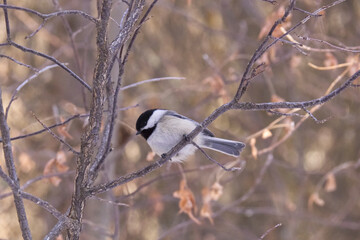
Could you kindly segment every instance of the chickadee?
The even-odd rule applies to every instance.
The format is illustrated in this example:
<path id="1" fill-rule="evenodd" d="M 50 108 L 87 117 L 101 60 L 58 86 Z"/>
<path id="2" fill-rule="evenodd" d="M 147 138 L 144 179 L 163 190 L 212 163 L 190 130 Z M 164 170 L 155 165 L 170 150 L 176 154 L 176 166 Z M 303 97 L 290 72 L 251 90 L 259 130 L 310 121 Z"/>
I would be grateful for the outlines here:
<path id="1" fill-rule="evenodd" d="M 153 152 L 154 152 L 160 156 L 170 150 L 186 135 L 195 129 L 200 123 L 181 115 L 173 111 L 161 109 L 151 109 L 142 113 L 137 120 L 136 125 L 137 135 L 140 134 L 146 139 Z M 239 156 L 245 145 L 244 143 L 214 137 L 214 134 L 207 129 L 202 130 L 192 141 L 202 148 L 207 148 L 229 155 L 236 157 Z M 192 144 L 188 144 L 183 148 L 174 156 L 172 157 L 171 161 L 176 162 L 181 162 L 194 153 L 197 148 Z"/>

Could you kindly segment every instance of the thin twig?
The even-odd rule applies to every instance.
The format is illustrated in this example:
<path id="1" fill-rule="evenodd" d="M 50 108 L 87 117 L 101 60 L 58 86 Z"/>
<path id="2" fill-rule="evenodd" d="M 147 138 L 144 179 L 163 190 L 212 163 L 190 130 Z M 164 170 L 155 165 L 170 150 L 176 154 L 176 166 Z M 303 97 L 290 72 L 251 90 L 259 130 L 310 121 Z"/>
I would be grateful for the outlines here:
<path id="1" fill-rule="evenodd" d="M 32 114 L 33 116 L 43 127 L 45 129 L 56 139 L 63 144 L 68 147 L 68 149 L 76 155 L 79 155 L 80 153 L 73 149 L 71 145 L 70 145 L 66 142 L 60 137 L 58 136 L 49 128 L 43 123 L 42 124 L 42 120 L 41 122 L 33 112 Z"/>
<path id="2" fill-rule="evenodd" d="M 344 47 L 338 46 L 326 41 L 321 39 L 317 39 L 303 36 L 297 36 L 301 39 L 307 41 L 312 41 L 319 42 L 319 43 L 327 45 L 335 49 L 348 52 L 355 53 L 360 53 L 360 47 L 358 46 L 354 47 L 350 47 L 346 46 Z"/>
<path id="3" fill-rule="evenodd" d="M 8 45 L 13 46 L 18 49 L 24 52 L 30 53 L 41 57 L 51 61 L 53 62 L 70 74 L 73 77 L 82 85 L 91 92 L 92 90 L 92 88 L 82 79 L 75 73 L 70 69 L 63 63 L 62 63 L 55 58 L 46 54 L 36 51 L 30 48 L 25 47 L 16 43 L 12 41 L 11 40 L 8 44 Z"/>
<path id="4" fill-rule="evenodd" d="M 12 146 L 10 138 L 10 130 L 6 122 L 3 104 L 2 97 L 2 91 L 0 87 L 0 129 L 3 141 L 3 151 L 6 165 L 10 179 L 14 182 L 10 186 L 13 193 L 15 206 L 21 230 L 22 236 L 25 240 L 31 240 L 32 238 L 28 223 L 25 209 L 19 185 L 19 181 L 16 170 L 15 165 L 14 158 L 12 150 Z M 7 0 L 4 0 L 5 5 Z M 3 10 L 6 11 L 6 9 Z"/>
<path id="5" fill-rule="evenodd" d="M 68 171 L 66 172 L 61 172 L 44 175 L 39 176 L 29 180 L 19 188 L 22 190 L 22 191 L 26 189 L 27 187 L 36 182 L 47 178 L 63 176 L 69 175 L 74 173 L 74 171 Z M 0 194 L 0 199 L 2 199 L 10 196 L 11 194 L 11 192 L 7 192 L 7 193 Z"/>
<path id="6" fill-rule="evenodd" d="M 82 11 L 78 10 L 67 10 L 59 11 L 47 14 L 44 14 L 39 12 L 32 9 L 17 6 L 2 4 L 0 4 L 0 8 L 7 9 L 19 10 L 22 11 L 33 14 L 43 19 L 43 20 L 47 20 L 54 17 L 66 15 L 78 15 L 83 17 L 96 24 L 97 23 L 97 19 L 86 13 Z"/>
<path id="7" fill-rule="evenodd" d="M 50 129 L 60 126 L 64 125 L 73 120 L 79 118 L 89 117 L 89 114 L 77 114 L 70 117 L 64 121 L 47 127 Z M 12 141 L 22 139 L 33 136 L 40 134 L 47 131 L 45 128 L 38 131 L 33 132 L 28 134 L 22 135 L 16 137 L 12 137 L 10 140 Z M 0 142 L 3 142 L 2 138 L 1 140 L 0 138 Z"/>
<path id="8" fill-rule="evenodd" d="M 223 165 L 214 159 L 209 156 L 200 146 L 193 141 L 190 142 L 203 153 L 206 157 L 207 158 L 211 161 L 219 166 L 226 171 L 242 171 L 243 169 L 244 168 L 238 167 L 234 167 L 228 168 Z"/>
<path id="9" fill-rule="evenodd" d="M 18 93 L 22 88 L 32 80 L 37 77 L 42 73 L 46 71 L 55 67 L 60 67 L 57 65 L 49 65 L 51 66 L 47 66 L 38 71 L 34 74 L 22 82 L 14 91 L 11 97 L 11 99 L 6 109 L 5 117 L 7 120 L 11 104 L 15 100 Z"/>
<path id="10" fill-rule="evenodd" d="M 187 78 L 181 77 L 163 77 L 159 78 L 154 78 L 141 81 L 136 83 L 130 84 L 126 86 L 120 88 L 121 91 L 131 88 L 136 87 L 143 84 L 153 82 L 168 80 L 184 80 Z"/>
<path id="11" fill-rule="evenodd" d="M 279 223 L 277 224 L 266 231 L 259 239 L 259 240 L 263 240 L 268 234 L 277 228 L 282 226 L 282 223 Z"/>
<path id="12" fill-rule="evenodd" d="M 23 63 L 11 57 L 6 55 L 0 54 L 0 58 L 6 58 L 14 62 L 19 65 L 26 67 L 36 72 L 39 71 L 39 70 L 30 65 Z"/>

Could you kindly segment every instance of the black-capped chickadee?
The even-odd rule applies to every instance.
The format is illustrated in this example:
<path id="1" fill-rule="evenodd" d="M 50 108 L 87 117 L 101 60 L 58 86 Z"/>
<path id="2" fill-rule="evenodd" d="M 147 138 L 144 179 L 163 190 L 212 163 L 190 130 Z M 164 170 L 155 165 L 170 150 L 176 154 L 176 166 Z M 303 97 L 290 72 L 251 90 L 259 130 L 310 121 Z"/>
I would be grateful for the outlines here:
<path id="1" fill-rule="evenodd" d="M 142 113 L 137 120 L 136 125 L 137 135 L 140 134 L 146 139 L 153 152 L 154 152 L 160 156 L 173 148 L 184 136 L 188 134 L 200 124 L 193 120 L 179 114 L 173 111 L 161 109 L 151 109 Z M 245 145 L 244 143 L 214 137 L 214 134 L 207 129 L 205 129 L 193 139 L 193 142 L 202 148 L 207 148 L 229 155 L 236 157 L 239 156 Z M 172 157 L 171 161 L 176 162 L 181 162 L 194 153 L 197 148 L 192 144 L 188 144 L 173 157 Z"/>

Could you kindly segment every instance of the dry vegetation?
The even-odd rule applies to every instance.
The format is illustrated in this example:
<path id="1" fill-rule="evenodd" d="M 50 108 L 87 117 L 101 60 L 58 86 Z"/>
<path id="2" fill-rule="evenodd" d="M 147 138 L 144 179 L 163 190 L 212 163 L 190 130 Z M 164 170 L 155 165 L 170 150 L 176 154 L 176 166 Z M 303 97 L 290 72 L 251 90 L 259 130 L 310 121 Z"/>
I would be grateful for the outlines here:
<path id="1" fill-rule="evenodd" d="M 0 83 L 1 90 L 0 119 L 1 139 L 3 147 L 0 159 L 0 239 L 223 239 L 295 239 L 299 240 L 360 239 L 359 173 L 360 159 L 360 110 L 359 106 L 360 46 L 360 0 L 277 0 L 229 0 L 207 1 L 177 0 L 145 1 L 141 0 L 49 1 L 4 0 L 1 5 L 0 26 Z M 139 114 L 146 109 L 155 107 L 175 110 L 200 122 L 220 137 L 246 142 L 247 147 L 238 160 L 208 151 L 210 156 L 228 167 L 238 167 L 242 170 L 227 172 L 211 162 L 200 152 L 183 164 L 171 164 L 168 159 L 186 144 L 186 138 L 163 158 L 153 155 L 143 139 L 135 135 L 134 125 Z M 189 135 L 190 140 L 201 130 L 200 126 Z"/>

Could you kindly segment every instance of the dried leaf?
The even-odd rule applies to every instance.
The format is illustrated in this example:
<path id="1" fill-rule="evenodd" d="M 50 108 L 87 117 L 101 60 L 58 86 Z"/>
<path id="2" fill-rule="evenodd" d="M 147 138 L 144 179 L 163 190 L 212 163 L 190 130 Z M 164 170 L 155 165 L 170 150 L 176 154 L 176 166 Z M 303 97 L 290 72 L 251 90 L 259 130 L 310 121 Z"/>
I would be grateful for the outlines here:
<path id="1" fill-rule="evenodd" d="M 30 172 L 31 170 L 35 168 L 36 164 L 30 157 L 29 155 L 25 153 L 21 153 L 18 157 L 18 158 L 20 165 L 19 167 L 21 171 L 25 172 L 26 173 Z"/>
<path id="2" fill-rule="evenodd" d="M 220 183 L 216 182 L 211 186 L 210 190 L 210 194 L 211 200 L 217 201 L 221 196 L 223 193 L 223 187 Z"/>
<path id="3" fill-rule="evenodd" d="M 297 69 L 300 65 L 302 61 L 302 57 L 298 56 L 299 55 L 295 55 L 291 57 L 290 64 L 290 69 L 292 70 Z"/>
<path id="4" fill-rule="evenodd" d="M 262 134 L 262 139 L 266 139 L 272 136 L 272 134 L 270 130 L 266 129 L 265 129 Z"/>
<path id="5" fill-rule="evenodd" d="M 212 195 L 210 190 L 208 188 L 204 188 L 202 191 L 202 197 L 203 203 L 202 207 L 200 211 L 200 216 L 204 217 L 205 218 L 209 219 L 209 220 L 213 226 L 214 222 L 212 218 L 212 212 L 211 205 L 210 203 L 212 199 Z"/>
<path id="6" fill-rule="evenodd" d="M 148 153 L 146 157 L 146 161 L 153 161 L 155 156 L 156 156 L 156 153 L 151 151 L 151 152 Z"/>
<path id="7" fill-rule="evenodd" d="M 287 199 L 286 204 L 287 209 L 293 212 L 295 211 L 297 207 L 296 207 L 295 203 L 290 200 L 288 200 Z"/>
<path id="8" fill-rule="evenodd" d="M 282 98 L 279 96 L 275 94 L 274 93 L 271 97 L 271 102 L 284 102 L 285 100 L 286 99 Z"/>
<path id="9" fill-rule="evenodd" d="M 56 167 L 58 172 L 60 173 L 65 172 L 69 170 L 69 167 L 64 164 L 63 164 L 58 161 L 56 161 Z"/>
<path id="10" fill-rule="evenodd" d="M 322 200 L 317 192 L 316 192 L 312 194 L 311 194 L 308 201 L 308 207 L 311 209 L 313 206 L 315 204 L 319 206 L 324 206 L 325 203 L 323 199 Z"/>
<path id="11" fill-rule="evenodd" d="M 58 151 L 56 154 L 56 160 L 61 163 L 63 164 L 67 162 L 67 160 L 66 153 L 63 151 Z"/>
<path id="12" fill-rule="evenodd" d="M 43 174 L 46 175 L 57 173 L 60 173 L 68 171 L 69 167 L 65 164 L 66 162 L 67 161 L 65 152 L 61 151 L 60 151 L 56 154 L 56 158 L 50 159 L 46 164 L 43 171 Z M 50 178 L 49 177 L 49 181 L 55 186 L 58 186 L 62 180 L 60 177 L 55 176 Z"/>
<path id="13" fill-rule="evenodd" d="M 360 68 L 359 55 L 351 56 L 351 55 L 345 59 L 347 63 L 351 63 L 350 70 L 349 68 L 348 76 L 351 76 L 355 74 Z M 357 81 L 358 81 L 357 79 L 354 83 L 356 84 L 360 84 L 356 82 Z"/>
<path id="14" fill-rule="evenodd" d="M 63 238 L 61 234 L 55 238 L 57 239 L 55 240 L 63 240 Z"/>
<path id="15" fill-rule="evenodd" d="M 258 151 L 255 144 L 256 144 L 256 139 L 254 138 L 252 138 L 250 139 L 251 153 L 255 160 L 256 158 L 257 160 L 258 152 Z"/>
<path id="16" fill-rule="evenodd" d="M 275 94 L 274 93 L 271 97 L 271 102 L 284 102 L 285 100 L 285 99 Z M 286 109 L 283 109 L 281 108 L 279 109 L 275 109 L 273 110 L 281 113 L 286 113 L 290 110 Z"/>
<path id="17" fill-rule="evenodd" d="M 54 158 L 48 161 L 45 166 L 43 172 L 44 175 L 48 175 L 51 174 L 56 173 L 56 159 Z M 50 178 L 49 179 L 50 183 L 54 185 L 54 186 L 58 186 L 60 184 L 61 180 L 62 179 L 56 176 L 55 176 Z"/>
<path id="18" fill-rule="evenodd" d="M 180 210 L 179 213 L 186 213 L 195 223 L 200 224 L 202 223 L 193 215 L 193 211 L 196 212 L 197 208 L 194 195 L 191 190 L 187 187 L 186 181 L 183 178 L 180 183 L 180 188 L 179 190 L 174 192 L 173 196 L 180 199 L 179 202 L 179 206 Z"/>
<path id="19" fill-rule="evenodd" d="M 329 67 L 333 66 L 338 65 L 338 62 L 335 56 L 331 53 L 327 52 L 325 55 L 324 65 L 325 67 Z"/>
<path id="20" fill-rule="evenodd" d="M 267 33 L 269 32 L 275 21 L 283 16 L 285 12 L 285 8 L 282 4 L 277 11 L 278 12 L 274 12 L 267 17 L 264 24 L 259 33 L 258 38 L 259 39 L 260 39 L 266 36 Z M 290 26 L 291 24 L 291 14 L 290 14 L 283 23 L 278 25 L 274 31 L 272 35 L 272 36 L 276 37 L 280 37 L 282 34 L 280 27 L 286 28 Z"/>
<path id="21" fill-rule="evenodd" d="M 333 173 L 328 173 L 330 174 L 327 174 L 325 186 L 325 191 L 328 192 L 332 192 L 336 190 L 337 186 L 335 176 Z"/>
<path id="22" fill-rule="evenodd" d="M 70 102 L 66 101 L 62 102 L 61 105 L 62 109 L 63 109 L 68 113 L 73 114 L 71 115 L 81 114 L 85 113 L 85 109 L 77 106 L 74 104 Z"/>
<path id="23" fill-rule="evenodd" d="M 155 191 L 156 192 L 151 192 L 149 197 L 150 201 L 152 204 L 152 209 L 155 215 L 158 216 L 163 212 L 164 208 L 164 204 L 162 200 L 162 196 L 159 192 Z"/>
<path id="24" fill-rule="evenodd" d="M 72 139 L 74 138 L 68 133 L 68 132 L 65 125 L 58 127 L 57 130 L 60 135 L 65 138 Z"/>
<path id="25" fill-rule="evenodd" d="M 206 78 L 203 80 L 203 84 L 209 84 L 212 90 L 213 94 L 222 98 L 223 102 L 228 102 L 229 100 L 229 96 L 225 88 L 225 85 L 223 81 L 219 76 L 215 75 L 216 76 L 211 76 Z"/>

